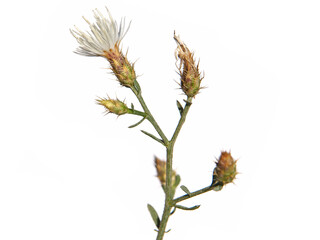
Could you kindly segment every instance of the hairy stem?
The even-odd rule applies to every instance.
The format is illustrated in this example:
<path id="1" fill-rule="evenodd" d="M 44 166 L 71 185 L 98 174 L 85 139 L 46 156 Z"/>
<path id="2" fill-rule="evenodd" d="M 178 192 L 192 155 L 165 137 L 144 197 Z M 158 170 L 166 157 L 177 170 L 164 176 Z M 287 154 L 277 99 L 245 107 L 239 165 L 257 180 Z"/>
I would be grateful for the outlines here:
<path id="1" fill-rule="evenodd" d="M 157 240 L 161 240 L 163 239 L 167 223 L 169 219 L 171 210 L 173 206 L 173 190 L 171 186 L 172 186 L 172 165 L 173 153 L 174 145 L 176 141 L 178 135 L 185 121 L 186 117 L 191 105 L 192 100 L 193 99 L 189 97 L 186 102 L 186 104 L 183 110 L 179 121 L 175 131 L 167 147 L 166 173 L 166 178 L 165 199 L 165 204 L 163 214 L 161 220 L 159 229 L 157 237 Z"/>
<path id="2" fill-rule="evenodd" d="M 172 201 L 173 205 L 174 205 L 179 202 L 183 201 L 187 199 L 189 199 L 198 195 L 205 193 L 214 189 L 215 185 L 212 184 L 212 185 L 206 187 L 196 191 L 192 192 L 189 194 L 184 195 L 175 199 Z"/>
<path id="3" fill-rule="evenodd" d="M 186 101 L 186 102 L 185 106 L 181 115 L 181 117 L 174 133 L 172 137 L 170 142 L 171 142 L 172 145 L 174 145 L 176 140 L 178 136 L 178 134 L 179 134 L 183 124 L 184 124 L 187 114 L 191 106 L 192 102 L 192 98 L 190 97 L 188 97 Z"/>
<path id="4" fill-rule="evenodd" d="M 161 138 L 166 146 L 170 143 L 169 142 L 167 138 L 161 129 L 152 115 L 145 102 L 142 96 L 140 87 L 137 81 L 136 80 L 135 85 L 139 87 L 131 88 L 131 89 L 134 93 L 138 99 L 144 111 L 147 116 L 147 118 L 149 121 L 153 126 L 158 133 Z"/>
<path id="5" fill-rule="evenodd" d="M 132 109 L 132 114 L 143 116 L 145 116 L 154 127 L 158 133 L 162 140 L 166 149 L 167 154 L 166 165 L 166 175 L 165 198 L 165 204 L 158 231 L 157 240 L 162 240 L 166 231 L 166 227 L 170 216 L 171 210 L 177 202 L 181 201 L 188 198 L 201 194 L 199 191 L 192 193 L 186 198 L 183 196 L 174 200 L 173 201 L 174 193 L 172 186 L 172 165 L 173 153 L 174 145 L 180 132 L 192 103 L 192 98 L 190 97 L 187 98 L 185 106 L 182 111 L 180 119 L 170 141 L 167 138 L 161 129 L 152 115 L 145 102 L 141 94 L 141 89 L 138 82 L 136 80 L 134 85 L 131 89 L 134 93 L 138 99 L 144 111 L 144 113 L 137 111 Z"/>

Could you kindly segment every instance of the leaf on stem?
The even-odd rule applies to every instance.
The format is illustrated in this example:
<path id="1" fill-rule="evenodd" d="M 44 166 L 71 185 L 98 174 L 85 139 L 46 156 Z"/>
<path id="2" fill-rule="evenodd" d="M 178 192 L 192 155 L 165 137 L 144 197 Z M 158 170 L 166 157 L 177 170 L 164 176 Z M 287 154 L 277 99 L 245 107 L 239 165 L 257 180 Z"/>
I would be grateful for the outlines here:
<path id="1" fill-rule="evenodd" d="M 140 131 L 150 137 L 159 142 L 163 145 L 165 145 L 163 141 L 162 140 L 147 132 L 143 130 Z"/>
<path id="2" fill-rule="evenodd" d="M 187 207 L 180 205 L 175 205 L 175 207 L 183 210 L 195 210 L 199 208 L 200 206 L 201 205 L 196 205 L 192 207 Z"/>
<path id="3" fill-rule="evenodd" d="M 139 84 L 135 79 L 134 81 L 134 85 L 133 83 L 134 88 L 137 92 L 139 95 L 141 93 L 141 89 Z"/>
<path id="4" fill-rule="evenodd" d="M 181 116 L 183 112 L 183 108 L 180 102 L 177 100 L 176 104 L 177 102 L 177 105 L 180 115 Z"/>
<path id="5" fill-rule="evenodd" d="M 127 128 L 133 128 L 141 124 L 146 118 L 146 116 L 143 118 L 138 122 L 137 123 L 130 126 Z"/>
<path id="6" fill-rule="evenodd" d="M 171 215 L 173 215 L 175 213 L 176 209 L 176 207 L 174 207 L 174 208 L 170 214 Z"/>
<path id="7" fill-rule="evenodd" d="M 149 204 L 147 206 L 151 216 L 157 228 L 159 229 L 160 223 L 160 219 L 155 209 Z"/>
<path id="8" fill-rule="evenodd" d="M 134 110 L 134 106 L 132 102 L 131 105 L 131 109 Z"/>
<path id="9" fill-rule="evenodd" d="M 181 179 L 180 175 L 176 175 L 173 187 L 175 190 L 180 183 Z"/>
<path id="10" fill-rule="evenodd" d="M 186 186 L 183 185 L 179 187 L 184 191 L 184 192 L 190 196 L 191 196 L 191 192 L 189 190 Z"/>

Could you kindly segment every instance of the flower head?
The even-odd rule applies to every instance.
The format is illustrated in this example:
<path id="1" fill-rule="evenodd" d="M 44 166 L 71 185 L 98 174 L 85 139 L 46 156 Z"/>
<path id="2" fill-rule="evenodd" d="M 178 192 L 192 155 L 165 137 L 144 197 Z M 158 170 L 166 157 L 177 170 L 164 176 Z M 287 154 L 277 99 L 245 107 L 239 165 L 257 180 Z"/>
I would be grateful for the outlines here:
<path id="1" fill-rule="evenodd" d="M 159 180 L 163 189 L 165 189 L 166 185 L 166 161 L 160 160 L 159 158 L 155 157 L 154 162 L 157 172 L 157 177 Z M 177 175 L 176 171 L 172 170 L 172 178 L 171 183 L 173 191 L 176 188 L 180 182 L 180 177 L 181 176 Z"/>
<path id="2" fill-rule="evenodd" d="M 130 26 L 125 27 L 125 21 L 121 21 L 118 27 L 116 20 L 114 21 L 110 13 L 106 7 L 109 17 L 110 18 L 105 18 L 97 9 L 93 11 L 96 22 L 91 24 L 87 19 L 83 18 L 89 25 L 91 32 L 83 32 L 75 27 L 76 30 L 70 30 L 72 35 L 75 37 L 80 45 L 75 52 L 81 55 L 88 56 L 98 56 L 105 57 L 110 63 L 112 72 L 117 78 L 122 86 L 133 88 L 136 77 L 134 68 L 134 64 L 130 63 L 125 55 L 124 56 L 119 47 L 121 41 L 127 32 Z"/>
<path id="3" fill-rule="evenodd" d="M 118 45 L 128 31 L 129 27 L 125 28 L 125 21 L 121 21 L 119 25 L 117 23 L 112 17 L 108 9 L 106 7 L 108 14 L 108 18 L 104 17 L 101 12 L 97 9 L 93 11 L 96 22 L 91 24 L 87 19 L 83 17 L 84 19 L 89 25 L 91 31 L 84 32 L 75 27 L 75 31 L 70 29 L 71 33 L 77 40 L 80 45 L 75 52 L 81 55 L 88 56 L 104 56 L 104 53 L 109 50 L 114 48 L 116 44 Z"/>
<path id="4" fill-rule="evenodd" d="M 178 63 L 177 66 L 179 73 L 181 81 L 181 88 L 185 94 L 189 97 L 195 97 L 195 95 L 199 93 L 200 87 L 201 89 L 200 84 L 203 78 L 200 73 L 199 70 L 199 62 L 197 65 L 195 62 L 194 55 L 180 39 L 179 37 L 174 34 L 174 38 L 177 44 L 177 47 L 175 55 Z"/>
<path id="5" fill-rule="evenodd" d="M 233 182 L 237 174 L 237 168 L 236 163 L 238 162 L 234 160 L 230 152 L 223 151 L 220 156 L 213 172 L 213 185 L 216 185 L 215 186 L 214 190 L 217 191 L 221 190 L 224 185 Z"/>
<path id="6" fill-rule="evenodd" d="M 129 112 L 129 109 L 125 103 L 117 99 L 116 100 L 112 99 L 109 99 L 101 98 L 96 100 L 97 102 L 97 104 L 101 105 L 104 107 L 105 107 L 107 113 L 113 113 L 119 116 L 125 114 Z"/>

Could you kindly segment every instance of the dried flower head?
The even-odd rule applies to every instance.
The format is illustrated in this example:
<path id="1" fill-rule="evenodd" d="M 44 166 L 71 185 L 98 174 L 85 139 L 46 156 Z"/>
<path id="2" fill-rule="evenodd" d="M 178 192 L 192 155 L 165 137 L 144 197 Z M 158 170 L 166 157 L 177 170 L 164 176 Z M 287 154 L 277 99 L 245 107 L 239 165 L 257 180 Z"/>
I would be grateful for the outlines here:
<path id="1" fill-rule="evenodd" d="M 109 113 L 113 113 L 119 116 L 125 114 L 129 112 L 129 109 L 125 103 L 117 99 L 116 100 L 112 99 L 109 99 L 101 98 L 96 100 L 98 104 L 104 106 L 108 114 Z"/>
<path id="2" fill-rule="evenodd" d="M 166 161 L 160 160 L 159 158 L 155 157 L 154 162 L 155 160 L 155 165 L 157 172 L 157 176 L 163 188 L 165 188 L 166 184 Z M 171 184 L 173 188 L 177 187 L 180 181 L 180 179 L 179 174 L 178 176 L 174 170 L 172 172 L 172 179 Z"/>
<path id="3" fill-rule="evenodd" d="M 84 32 L 75 27 L 75 30 L 70 29 L 71 33 L 77 40 L 80 45 L 78 49 L 75 52 L 81 55 L 88 56 L 104 56 L 104 52 L 114 48 L 116 44 L 118 45 L 125 35 L 129 29 L 130 25 L 126 28 L 125 25 L 125 20 L 121 20 L 119 27 L 116 21 L 112 17 L 108 9 L 106 7 L 108 14 L 109 18 L 105 18 L 98 9 L 93 11 L 96 23 L 90 23 L 87 19 L 83 17 L 84 19 L 89 25 L 91 32 Z"/>
<path id="4" fill-rule="evenodd" d="M 129 28 L 125 29 L 125 21 L 121 21 L 119 27 L 113 19 L 107 8 L 109 18 L 105 18 L 101 13 L 101 12 L 97 10 L 93 11 L 96 22 L 92 24 L 88 20 L 84 18 L 89 25 L 91 32 L 83 32 L 75 27 L 76 30 L 70 30 L 72 34 L 77 40 L 80 45 L 78 49 L 75 52 L 81 55 L 88 56 L 96 56 L 105 57 L 110 63 L 112 72 L 117 78 L 122 86 L 125 86 L 131 88 L 133 87 L 136 76 L 133 64 L 128 61 L 127 57 L 123 55 L 119 47 L 121 41 L 127 32 Z"/>
<path id="5" fill-rule="evenodd" d="M 222 190 L 223 185 L 233 182 L 237 174 L 236 162 L 232 157 L 230 152 L 223 151 L 220 156 L 216 164 L 216 166 L 213 173 L 213 184 L 221 187 L 222 188 L 217 188 L 218 190 Z"/>
<path id="6" fill-rule="evenodd" d="M 177 48 L 175 54 L 175 55 L 177 62 L 177 67 L 179 72 L 181 83 L 180 83 L 182 91 L 189 97 L 195 97 L 195 95 L 199 93 L 200 87 L 201 89 L 200 84 L 203 78 L 200 73 L 199 70 L 199 61 L 196 65 L 194 55 L 180 39 L 179 37 L 174 34 L 174 38 L 177 44 Z"/>

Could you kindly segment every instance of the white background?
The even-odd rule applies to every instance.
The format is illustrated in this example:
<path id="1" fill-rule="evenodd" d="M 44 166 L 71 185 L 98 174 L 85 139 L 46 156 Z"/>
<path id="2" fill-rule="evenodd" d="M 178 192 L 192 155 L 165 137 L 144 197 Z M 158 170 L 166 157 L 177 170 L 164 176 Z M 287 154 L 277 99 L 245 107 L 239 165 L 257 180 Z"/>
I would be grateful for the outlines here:
<path id="1" fill-rule="evenodd" d="M 131 61 L 136 61 L 136 69 L 146 102 L 166 134 L 171 136 L 179 117 L 174 101 L 184 99 L 175 81 L 180 80 L 175 70 L 173 31 L 177 33 L 200 60 L 200 69 L 205 72 L 204 88 L 196 98 L 175 147 L 174 168 L 181 175 L 183 184 L 193 191 L 210 184 L 215 160 L 221 150 L 230 150 L 238 162 L 238 168 L 241 173 L 235 183 L 227 186 L 220 192 L 210 192 L 185 202 L 185 206 L 202 205 L 198 210 L 191 212 L 179 210 L 169 219 L 168 229 L 172 229 L 164 239 L 253 239 L 320 239 L 319 226 L 320 219 L 319 174 L 319 149 L 320 13 L 319 1 L 270 0 L 266 1 L 189 1 L 185 0 L 173 1 L 120 0 L 114 1 L 46 1 L 33 0 L 29 1 L 9 1 L 1 4 L 1 71 L 0 102 L 1 106 L 0 145 L 0 240 L 10 240 L 155 239 L 154 225 L 147 210 L 147 203 L 152 204 L 160 214 L 163 207 L 164 195 L 155 174 L 153 163 L 154 154 L 163 159 L 166 153 L 161 145 L 141 133 L 141 129 L 156 133 L 147 122 L 134 129 L 126 128 L 140 119 L 134 116 L 104 116 L 102 107 L 95 104 L 96 97 L 117 97 L 139 106 L 129 89 L 121 88 L 107 69 L 108 65 L 104 59 L 83 57 L 72 53 L 78 45 L 68 30 L 76 25 L 83 29 L 87 27 L 81 16 L 93 20 L 91 9 L 108 7 L 115 19 L 125 18 L 133 23 L 121 45 Z"/>

